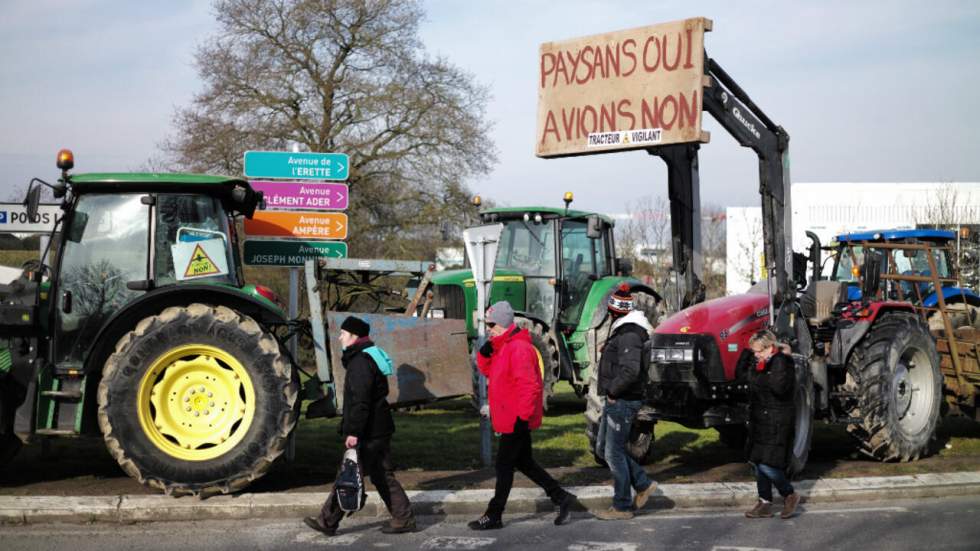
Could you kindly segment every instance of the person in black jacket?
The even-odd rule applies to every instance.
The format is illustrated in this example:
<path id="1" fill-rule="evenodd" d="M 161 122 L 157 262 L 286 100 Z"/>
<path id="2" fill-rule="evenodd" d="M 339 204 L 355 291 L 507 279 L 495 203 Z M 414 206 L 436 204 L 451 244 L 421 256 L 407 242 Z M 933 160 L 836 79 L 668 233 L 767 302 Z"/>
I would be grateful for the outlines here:
<path id="1" fill-rule="evenodd" d="M 391 437 L 395 430 L 393 418 L 387 402 L 388 382 L 384 369 L 390 372 L 390 362 L 385 354 L 378 349 L 369 338 L 370 326 L 361 319 L 351 316 L 342 323 L 339 340 L 343 348 L 342 363 L 346 371 L 343 393 L 343 417 L 339 431 L 343 437 L 346 448 L 357 448 L 359 466 L 370 478 L 392 517 L 391 521 L 381 528 L 384 533 L 399 533 L 415 531 L 416 523 L 409 499 L 394 475 L 390 450 Z M 307 517 L 303 520 L 308 526 L 327 535 L 334 535 L 344 512 L 339 506 L 335 492 L 331 492 L 321 510 L 319 517 Z M 388 365 L 379 365 L 379 361 Z"/>
<path id="2" fill-rule="evenodd" d="M 646 375 L 641 368 L 644 343 L 649 339 L 652 328 L 644 313 L 633 308 L 633 298 L 625 282 L 611 296 L 607 306 L 613 321 L 609 336 L 602 350 L 597 377 L 597 394 L 606 399 L 597 439 L 598 452 L 605 458 L 614 479 L 614 497 L 611 509 L 594 513 L 600 520 L 627 520 L 633 518 L 635 509 L 641 509 L 656 488 L 656 483 L 650 480 L 643 468 L 627 451 L 632 422 L 643 403 L 643 384 Z M 636 496 L 631 495 L 635 488 Z"/>
<path id="3" fill-rule="evenodd" d="M 750 338 L 749 346 L 755 357 L 756 365 L 749 367 L 746 373 L 750 391 L 749 432 L 746 444 L 748 460 L 755 470 L 759 497 L 757 504 L 745 515 L 750 518 L 772 518 L 772 488 L 774 484 L 784 500 L 784 506 L 780 516 L 784 519 L 792 517 L 799 502 L 799 496 L 789 481 L 786 472 L 794 436 L 795 410 L 794 406 L 795 372 L 793 360 L 777 345 L 775 335 L 770 330 L 761 330 Z"/>

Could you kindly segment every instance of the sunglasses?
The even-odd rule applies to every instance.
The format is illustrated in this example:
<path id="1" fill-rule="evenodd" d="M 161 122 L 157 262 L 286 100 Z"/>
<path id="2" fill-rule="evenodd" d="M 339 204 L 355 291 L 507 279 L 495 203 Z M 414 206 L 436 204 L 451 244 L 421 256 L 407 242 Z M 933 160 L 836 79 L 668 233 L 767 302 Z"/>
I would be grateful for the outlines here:
<path id="1" fill-rule="evenodd" d="M 487 328 L 493 328 L 498 324 L 491 322 L 487 322 L 486 324 Z"/>

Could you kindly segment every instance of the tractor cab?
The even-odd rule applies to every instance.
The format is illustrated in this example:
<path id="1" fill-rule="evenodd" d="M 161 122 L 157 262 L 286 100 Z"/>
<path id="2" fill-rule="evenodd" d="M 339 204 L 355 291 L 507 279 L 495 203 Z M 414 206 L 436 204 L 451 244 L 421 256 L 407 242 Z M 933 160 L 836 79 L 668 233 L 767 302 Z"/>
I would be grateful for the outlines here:
<path id="1" fill-rule="evenodd" d="M 549 323 L 555 321 L 560 325 L 576 326 L 593 283 L 603 277 L 613 275 L 613 249 L 612 221 L 606 217 L 581 211 L 570 211 L 557 208 L 530 207 L 526 208 L 500 208 L 488 209 L 480 213 L 483 223 L 500 223 L 504 225 L 499 244 L 495 280 L 503 283 L 523 280 L 525 286 L 524 311 L 530 316 Z"/>
<path id="2" fill-rule="evenodd" d="M 51 360 L 58 372 L 84 372 L 90 353 L 101 359 L 98 349 L 100 337 L 111 321 L 148 293 L 163 294 L 183 285 L 220 285 L 231 290 L 245 287 L 237 256 L 239 251 L 233 215 L 241 213 L 252 215 L 261 197 L 242 180 L 218 176 L 185 174 L 111 173 L 67 174 L 74 163 L 70 152 L 61 152 L 58 165 L 65 175 L 51 190 L 62 200 L 63 215 L 58 233 L 45 257 L 51 265 L 50 294 L 53 306 L 46 316 L 53 330 Z M 32 195 L 37 195 L 38 185 L 29 192 L 29 208 Z"/>
<path id="3" fill-rule="evenodd" d="M 868 251 L 881 255 L 880 274 L 892 274 L 886 279 L 884 292 L 887 298 L 893 300 L 904 300 L 929 308 L 935 307 L 938 300 L 936 291 L 931 280 L 934 272 L 942 283 L 941 287 L 945 298 L 952 303 L 961 298 L 971 304 L 975 302 L 980 303 L 980 296 L 967 289 L 961 289 L 952 281 L 957 279 L 955 261 L 956 232 L 932 229 L 906 229 L 902 230 L 883 230 L 837 235 L 829 248 L 835 253 L 831 280 L 846 283 L 847 301 L 862 301 L 861 275 Z"/>

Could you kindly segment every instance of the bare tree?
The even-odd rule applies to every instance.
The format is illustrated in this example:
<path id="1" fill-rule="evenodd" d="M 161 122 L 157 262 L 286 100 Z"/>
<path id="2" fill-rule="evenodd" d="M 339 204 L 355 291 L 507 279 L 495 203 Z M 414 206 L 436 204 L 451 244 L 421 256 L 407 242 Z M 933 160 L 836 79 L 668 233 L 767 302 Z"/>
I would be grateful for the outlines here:
<path id="1" fill-rule="evenodd" d="M 188 107 L 178 109 L 174 118 L 175 136 L 163 145 L 179 168 L 203 172 L 242 173 L 242 152 L 251 149 L 286 150 L 292 142 L 311 152 L 342 152 L 350 155 L 351 217 L 351 250 L 354 255 L 414 256 L 434 253 L 441 220 L 462 221 L 468 208 L 466 179 L 489 171 L 496 159 L 484 114 L 489 92 L 465 72 L 442 59 L 430 59 L 417 36 L 423 10 L 413 0 L 215 0 L 214 10 L 220 30 L 198 50 L 195 63 L 205 86 Z"/>
<path id="2" fill-rule="evenodd" d="M 762 219 L 749 215 L 749 209 L 742 209 L 740 219 L 743 227 L 749 230 L 736 243 L 739 259 L 726 259 L 730 262 L 735 262 L 737 272 L 739 276 L 753 284 L 766 276 L 763 272 L 762 266 L 763 242 Z"/>

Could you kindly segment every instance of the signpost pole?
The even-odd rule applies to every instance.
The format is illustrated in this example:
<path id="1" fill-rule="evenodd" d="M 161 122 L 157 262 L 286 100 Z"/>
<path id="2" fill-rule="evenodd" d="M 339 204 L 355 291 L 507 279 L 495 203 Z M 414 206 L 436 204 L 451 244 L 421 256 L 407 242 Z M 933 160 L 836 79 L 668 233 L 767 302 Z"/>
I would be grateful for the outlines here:
<path id="1" fill-rule="evenodd" d="M 474 370 L 477 370 L 475 360 L 478 349 L 487 337 L 485 314 L 492 284 L 498 242 L 503 229 L 503 224 L 496 224 L 471 228 L 464 230 L 464 244 L 472 267 L 477 293 L 476 321 L 478 333 L 478 339 L 473 348 Z M 487 380 L 480 372 L 478 396 L 481 413 L 481 459 L 484 467 L 490 467 L 492 463 L 491 434 L 492 430 L 489 416 L 483 413 L 487 411 Z"/>

